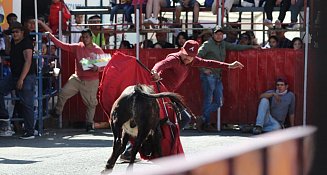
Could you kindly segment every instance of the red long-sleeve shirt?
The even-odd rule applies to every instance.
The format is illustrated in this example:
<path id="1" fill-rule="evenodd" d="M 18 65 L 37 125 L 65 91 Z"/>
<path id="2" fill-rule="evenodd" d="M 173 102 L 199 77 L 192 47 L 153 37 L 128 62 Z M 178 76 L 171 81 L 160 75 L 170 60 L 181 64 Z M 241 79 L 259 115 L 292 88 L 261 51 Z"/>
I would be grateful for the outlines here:
<path id="1" fill-rule="evenodd" d="M 64 3 L 65 2 L 58 2 L 56 3 L 52 3 L 50 7 L 50 13 L 48 18 L 49 24 L 49 26 L 54 34 L 58 33 L 59 21 L 59 12 L 61 8 L 62 10 L 62 28 L 63 30 L 67 30 L 67 22 L 71 17 L 70 11 Z"/>
<path id="2" fill-rule="evenodd" d="M 95 59 L 96 55 L 103 54 L 104 54 L 103 50 L 100 47 L 93 43 L 93 47 L 89 48 L 85 47 L 84 43 L 82 42 L 72 44 L 68 44 L 63 42 L 52 36 L 51 39 L 57 47 L 58 47 L 68 52 L 71 52 L 75 54 L 75 74 L 82 80 L 94 80 L 99 79 L 99 73 L 91 70 L 88 70 L 84 71 L 81 64 L 80 65 L 80 61 L 82 58 L 86 58 Z M 66 64 L 63 61 L 62 64 Z"/>
<path id="3" fill-rule="evenodd" d="M 181 61 L 180 52 L 176 52 L 178 53 L 173 53 L 168 55 L 165 59 L 155 64 L 152 70 L 156 71 L 163 78 L 162 82 L 169 91 L 174 92 L 183 82 L 186 78 L 189 73 L 190 69 L 193 67 L 219 68 L 228 68 L 228 63 L 212 60 L 207 60 L 197 57 L 195 57 L 193 61 L 189 64 L 186 65 Z"/>

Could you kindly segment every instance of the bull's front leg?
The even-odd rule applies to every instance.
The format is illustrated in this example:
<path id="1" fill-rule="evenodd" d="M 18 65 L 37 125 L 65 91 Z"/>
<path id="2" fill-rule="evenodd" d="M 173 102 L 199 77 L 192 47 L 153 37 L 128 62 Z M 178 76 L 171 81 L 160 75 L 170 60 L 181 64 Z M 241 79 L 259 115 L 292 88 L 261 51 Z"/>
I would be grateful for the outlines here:
<path id="1" fill-rule="evenodd" d="M 115 126 L 113 127 L 112 128 L 114 137 L 113 150 L 113 151 L 110 157 L 107 162 L 106 167 L 106 169 L 112 169 L 114 166 L 120 153 L 122 145 L 121 144 L 122 132 L 121 128 Z"/>

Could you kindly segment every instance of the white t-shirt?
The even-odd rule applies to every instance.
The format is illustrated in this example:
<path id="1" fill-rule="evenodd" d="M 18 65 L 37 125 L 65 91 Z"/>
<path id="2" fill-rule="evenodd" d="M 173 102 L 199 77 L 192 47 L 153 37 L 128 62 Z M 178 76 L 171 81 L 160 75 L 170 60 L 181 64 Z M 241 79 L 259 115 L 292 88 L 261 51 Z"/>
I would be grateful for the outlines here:
<path id="1" fill-rule="evenodd" d="M 81 34 L 80 32 L 84 29 L 84 26 L 72 26 L 71 29 L 72 33 L 71 34 L 71 43 L 78 43 L 80 40 Z M 75 32 L 79 32 L 79 33 L 75 33 Z"/>

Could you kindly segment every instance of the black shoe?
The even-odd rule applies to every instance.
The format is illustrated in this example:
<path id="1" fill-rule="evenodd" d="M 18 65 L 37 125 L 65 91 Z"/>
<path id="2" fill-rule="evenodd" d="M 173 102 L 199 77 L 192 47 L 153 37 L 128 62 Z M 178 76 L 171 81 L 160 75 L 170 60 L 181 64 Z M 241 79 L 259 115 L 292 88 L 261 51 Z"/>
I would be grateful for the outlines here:
<path id="1" fill-rule="evenodd" d="M 49 111 L 49 114 L 54 118 L 59 118 L 60 116 L 61 115 L 57 114 L 55 109 L 53 109 Z"/>
<path id="2" fill-rule="evenodd" d="M 26 139 L 24 140 L 33 139 L 35 138 L 34 134 L 28 134 L 26 133 L 19 138 L 21 139 Z"/>
<path id="3" fill-rule="evenodd" d="M 94 132 L 95 131 L 92 123 L 88 123 L 86 126 L 86 132 Z"/>
<path id="4" fill-rule="evenodd" d="M 240 131 L 243 133 L 249 133 L 253 132 L 253 130 L 254 126 L 252 125 L 245 124 L 245 125 L 240 126 Z"/>
<path id="5" fill-rule="evenodd" d="M 253 128 L 252 133 L 255 135 L 257 135 L 262 133 L 263 131 L 262 132 L 262 127 L 257 125 Z"/>

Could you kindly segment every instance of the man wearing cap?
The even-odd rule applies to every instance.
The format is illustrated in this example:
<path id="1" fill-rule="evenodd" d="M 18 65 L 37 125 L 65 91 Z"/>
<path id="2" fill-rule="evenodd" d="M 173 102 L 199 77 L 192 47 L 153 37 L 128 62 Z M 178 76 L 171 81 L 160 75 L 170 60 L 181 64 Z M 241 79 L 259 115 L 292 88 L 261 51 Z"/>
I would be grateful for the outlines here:
<path id="1" fill-rule="evenodd" d="M 4 99 L 4 95 L 8 94 L 11 90 L 16 90 L 16 94 L 20 101 L 20 108 L 18 112 L 20 116 L 23 116 L 24 120 L 24 126 L 26 133 L 19 138 L 24 139 L 31 139 L 35 138 L 34 133 L 34 94 L 36 79 L 36 62 L 33 58 L 33 46 L 32 42 L 28 37 L 24 37 L 24 29 L 21 23 L 14 21 L 11 26 L 12 38 L 9 52 L 11 60 L 11 75 L 5 77 L 4 79 L 0 80 L 0 120 L 1 124 L 0 133 L 1 136 L 11 136 L 13 133 L 10 126 L 8 112 L 5 107 Z"/>
<path id="2" fill-rule="evenodd" d="M 162 74 L 165 74 L 165 77 L 162 82 L 168 90 L 172 92 L 176 91 L 186 78 L 192 66 L 193 67 L 197 67 L 218 68 L 231 68 L 231 69 L 244 67 L 240 62 L 236 61 L 232 63 L 227 63 L 214 60 L 206 60 L 196 56 L 198 52 L 199 46 L 198 42 L 193 40 L 187 40 L 184 44 L 180 51 L 176 53 L 172 53 L 168 55 L 165 59 L 155 64 L 151 71 L 152 77 L 154 81 L 159 81 Z"/>
<path id="3" fill-rule="evenodd" d="M 222 98 L 223 94 L 223 87 L 221 79 L 221 68 L 201 68 L 200 71 L 201 72 L 200 77 L 204 94 L 203 111 L 202 121 L 198 121 L 198 123 L 204 123 L 203 127 L 207 131 L 215 131 L 216 129 L 210 125 L 210 114 L 218 109 L 221 105 Z M 213 36 L 207 41 L 202 44 L 198 52 L 198 56 L 207 60 L 214 60 L 222 62 L 226 61 L 225 60 L 226 54 L 226 50 L 242 50 L 254 48 L 259 48 L 259 46 L 249 45 L 238 45 L 227 42 L 223 39 L 224 32 L 221 26 L 218 25 L 213 28 Z M 201 127 L 197 129 L 202 129 Z"/>
<path id="4" fill-rule="evenodd" d="M 80 62 L 83 58 L 88 59 L 96 59 L 99 54 L 104 54 L 103 50 L 99 46 L 92 42 L 92 31 L 87 28 L 82 31 L 81 38 L 82 42 L 72 44 L 68 44 L 61 41 L 56 38 L 53 34 L 49 33 L 50 38 L 56 46 L 62 49 L 75 55 L 75 73 L 71 75 L 71 76 L 67 82 L 61 90 L 58 96 L 58 101 L 56 105 L 55 109 L 50 112 L 52 116 L 57 117 L 62 113 L 65 104 L 67 100 L 78 93 L 81 95 L 83 102 L 87 108 L 86 113 L 86 131 L 89 132 L 94 131 L 94 121 L 93 121 L 96 108 L 98 102 L 96 96 L 98 88 L 99 82 L 99 76 L 100 68 L 94 65 L 90 70 L 83 70 L 82 66 Z"/>
<path id="5" fill-rule="evenodd" d="M 263 132 L 267 132 L 276 130 L 284 128 L 285 121 L 288 115 L 289 121 L 290 126 L 294 126 L 295 99 L 294 93 L 288 91 L 288 84 L 286 79 L 281 77 L 282 78 L 277 78 L 275 82 L 276 88 L 272 90 L 269 90 L 261 94 L 259 98 L 260 100 L 256 121 L 256 126 L 252 129 L 253 134 L 259 134 Z"/>

